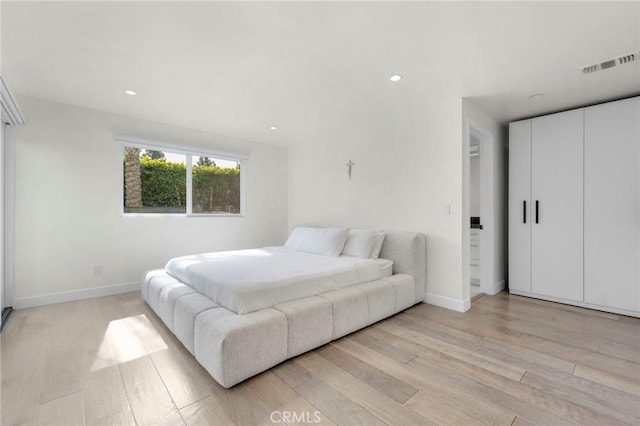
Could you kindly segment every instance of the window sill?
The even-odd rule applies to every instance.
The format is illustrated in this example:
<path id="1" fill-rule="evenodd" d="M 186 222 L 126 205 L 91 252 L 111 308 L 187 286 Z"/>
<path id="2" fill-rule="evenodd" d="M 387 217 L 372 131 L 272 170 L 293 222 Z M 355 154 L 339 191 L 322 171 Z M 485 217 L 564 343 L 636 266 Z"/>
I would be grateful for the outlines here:
<path id="1" fill-rule="evenodd" d="M 145 218 L 156 218 L 179 217 L 183 218 L 212 217 L 238 217 L 243 218 L 245 214 L 182 214 L 174 213 L 176 214 L 158 213 L 121 213 L 121 217 L 127 218 L 131 217 L 132 218 L 140 217 Z"/>

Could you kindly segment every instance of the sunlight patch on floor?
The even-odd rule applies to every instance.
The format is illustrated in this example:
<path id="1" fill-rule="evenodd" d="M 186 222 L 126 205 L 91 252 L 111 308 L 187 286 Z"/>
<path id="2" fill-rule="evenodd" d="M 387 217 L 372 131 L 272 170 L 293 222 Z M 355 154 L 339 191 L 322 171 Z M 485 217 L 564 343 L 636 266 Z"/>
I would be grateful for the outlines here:
<path id="1" fill-rule="evenodd" d="M 123 363 L 144 357 L 151 353 L 167 349 L 168 347 L 161 335 L 157 332 L 145 314 L 110 321 L 106 331 L 96 353 L 90 369 L 93 372 L 118 363 Z"/>

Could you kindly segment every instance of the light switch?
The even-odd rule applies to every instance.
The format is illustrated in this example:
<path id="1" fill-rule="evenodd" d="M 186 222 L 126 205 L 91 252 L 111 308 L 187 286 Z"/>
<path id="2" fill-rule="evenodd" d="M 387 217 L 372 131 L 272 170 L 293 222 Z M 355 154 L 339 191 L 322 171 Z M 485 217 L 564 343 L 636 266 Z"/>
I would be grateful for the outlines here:
<path id="1" fill-rule="evenodd" d="M 450 204 L 445 204 L 443 208 L 443 215 L 450 215 Z"/>

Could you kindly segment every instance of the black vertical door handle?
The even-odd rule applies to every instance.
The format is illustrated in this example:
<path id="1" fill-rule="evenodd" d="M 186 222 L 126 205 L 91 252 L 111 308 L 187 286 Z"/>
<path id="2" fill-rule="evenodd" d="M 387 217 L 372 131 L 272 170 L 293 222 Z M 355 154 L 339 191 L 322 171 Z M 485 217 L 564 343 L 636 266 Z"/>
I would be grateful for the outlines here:
<path id="1" fill-rule="evenodd" d="M 535 219 L 535 223 L 538 224 L 539 222 L 539 202 L 540 201 L 536 200 L 535 207 L 535 215 L 536 215 Z"/>
<path id="2" fill-rule="evenodd" d="M 523 223 L 526 224 L 526 200 L 524 200 L 523 203 Z"/>

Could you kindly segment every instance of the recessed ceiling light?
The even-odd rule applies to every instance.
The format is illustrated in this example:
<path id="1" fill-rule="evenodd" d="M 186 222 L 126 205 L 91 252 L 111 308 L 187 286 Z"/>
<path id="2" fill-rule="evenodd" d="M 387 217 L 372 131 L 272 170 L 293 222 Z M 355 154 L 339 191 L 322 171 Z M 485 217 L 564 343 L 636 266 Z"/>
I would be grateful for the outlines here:
<path id="1" fill-rule="evenodd" d="M 126 91 L 125 89 L 125 94 L 132 96 L 135 96 L 137 93 L 133 90 L 127 89 Z"/>
<path id="2" fill-rule="evenodd" d="M 535 94 L 528 97 L 528 99 L 532 101 L 537 101 L 543 98 L 544 96 L 544 94 Z"/>
<path id="3" fill-rule="evenodd" d="M 271 126 L 270 125 L 269 130 L 276 130 L 279 128 L 276 126 Z"/>
<path id="4" fill-rule="evenodd" d="M 390 77 L 390 79 L 392 82 L 396 82 L 400 81 L 403 77 L 403 76 L 399 74 L 395 74 Z"/>

